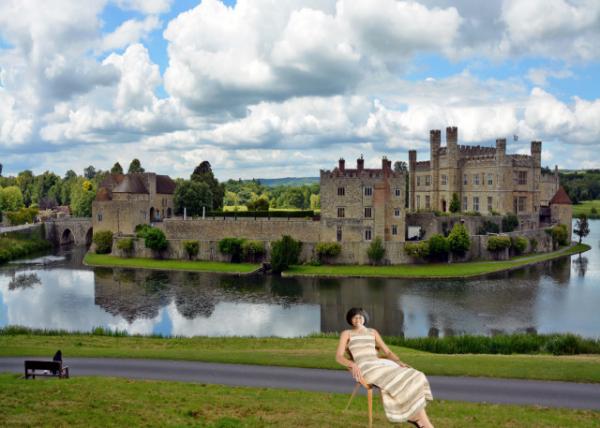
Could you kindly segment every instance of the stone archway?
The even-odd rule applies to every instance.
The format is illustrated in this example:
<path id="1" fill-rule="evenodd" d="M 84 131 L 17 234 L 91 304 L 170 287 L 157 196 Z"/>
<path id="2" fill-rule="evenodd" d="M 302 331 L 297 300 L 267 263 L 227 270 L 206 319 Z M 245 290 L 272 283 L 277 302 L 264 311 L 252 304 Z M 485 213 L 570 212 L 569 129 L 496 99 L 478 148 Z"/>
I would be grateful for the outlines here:
<path id="1" fill-rule="evenodd" d="M 66 228 L 61 235 L 60 241 L 60 245 L 66 245 L 73 244 L 75 241 L 74 236 L 71 230 L 67 228 Z"/>
<path id="2" fill-rule="evenodd" d="M 93 229 L 91 228 L 90 227 L 86 233 L 85 239 L 85 243 L 86 247 L 89 247 L 91 245 L 93 237 Z"/>

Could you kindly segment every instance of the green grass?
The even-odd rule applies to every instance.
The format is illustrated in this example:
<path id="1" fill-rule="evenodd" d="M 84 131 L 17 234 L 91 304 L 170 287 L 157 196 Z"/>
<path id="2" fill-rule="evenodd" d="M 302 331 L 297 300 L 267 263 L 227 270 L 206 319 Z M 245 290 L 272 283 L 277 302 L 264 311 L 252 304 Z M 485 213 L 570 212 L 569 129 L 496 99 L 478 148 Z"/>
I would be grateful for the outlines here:
<path id="1" fill-rule="evenodd" d="M 239 274 L 249 273 L 257 270 L 261 266 L 257 264 L 198 261 L 176 260 L 167 260 L 140 258 L 124 258 L 108 255 L 89 253 L 84 257 L 84 264 L 92 266 L 102 266 L 119 267 L 170 270 L 193 271 Z"/>
<path id="2" fill-rule="evenodd" d="M 66 380 L 57 379 L 26 381 L 10 374 L 2 374 L 0 378 L 0 420 L 4 426 L 83 426 L 87 427 L 124 426 L 192 426 L 220 428 L 277 426 L 330 427 L 363 427 L 367 425 L 366 396 L 357 396 L 348 410 L 343 412 L 351 392 L 345 394 L 323 393 L 264 388 L 239 387 L 160 381 L 130 380 L 118 378 L 79 377 Z M 474 426 L 481 428 L 520 427 L 536 428 L 565 426 L 600 427 L 600 412 L 595 411 L 546 408 L 537 406 L 497 405 L 435 400 L 426 409 L 435 426 L 448 428 Z M 374 399 L 374 427 L 398 426 L 387 423 L 379 396 Z"/>
<path id="3" fill-rule="evenodd" d="M 284 276 L 364 277 L 426 278 L 462 278 L 478 276 L 500 271 L 510 270 L 527 265 L 583 252 L 588 251 L 591 247 L 585 244 L 578 244 L 553 252 L 540 254 L 519 256 L 505 261 L 494 261 L 434 264 L 410 265 L 392 265 L 380 266 L 358 265 L 330 265 L 312 266 L 308 265 L 292 266 L 284 272 Z"/>
<path id="4" fill-rule="evenodd" d="M 196 337 L 192 338 L 164 338 L 135 336 L 127 337 L 96 336 L 89 334 L 66 334 L 57 336 L 24 334 L 18 335 L 0 335 L 0 356 L 30 356 L 51 357 L 57 349 L 61 349 L 65 358 L 82 357 L 146 358 L 213 362 L 239 364 L 249 364 L 331 369 L 343 369 L 334 359 L 337 343 L 337 337 L 310 337 L 289 339 L 277 338 L 243 338 L 239 337 L 219 338 Z M 453 355 L 435 354 L 394 346 L 390 346 L 402 360 L 430 375 L 467 376 L 570 381 L 593 383 L 600 383 L 600 355 L 557 356 L 547 355 L 484 355 L 462 354 Z"/>
<path id="5" fill-rule="evenodd" d="M 596 219 L 600 219 L 600 200 L 593 200 L 589 201 L 581 201 L 580 203 L 572 205 L 573 215 L 574 218 L 581 214 L 585 214 L 589 218 Z M 595 208 L 597 212 L 593 213 L 591 212 L 592 208 Z"/>

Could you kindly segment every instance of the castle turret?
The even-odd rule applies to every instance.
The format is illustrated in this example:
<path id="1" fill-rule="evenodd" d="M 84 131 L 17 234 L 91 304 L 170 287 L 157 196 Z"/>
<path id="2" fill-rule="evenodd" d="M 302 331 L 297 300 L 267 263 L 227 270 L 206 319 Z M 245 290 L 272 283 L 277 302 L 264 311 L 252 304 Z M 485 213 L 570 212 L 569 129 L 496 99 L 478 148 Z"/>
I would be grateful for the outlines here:
<path id="1" fill-rule="evenodd" d="M 434 210 L 440 210 L 439 198 L 439 153 L 441 142 L 441 130 L 430 130 L 430 155 L 431 163 L 432 185 L 432 203 L 431 208 Z"/>
<path id="2" fill-rule="evenodd" d="M 344 173 L 345 171 L 345 160 L 342 158 L 340 158 L 339 161 L 338 168 L 340 172 Z"/>
<path id="3" fill-rule="evenodd" d="M 361 156 L 361 157 L 357 159 L 357 168 L 358 172 L 361 172 L 364 168 L 364 159 L 362 155 Z"/>
<path id="4" fill-rule="evenodd" d="M 534 167 L 538 168 L 541 167 L 541 158 L 542 142 L 540 141 L 532 141 L 531 144 L 531 155 L 533 159 L 534 163 Z"/>

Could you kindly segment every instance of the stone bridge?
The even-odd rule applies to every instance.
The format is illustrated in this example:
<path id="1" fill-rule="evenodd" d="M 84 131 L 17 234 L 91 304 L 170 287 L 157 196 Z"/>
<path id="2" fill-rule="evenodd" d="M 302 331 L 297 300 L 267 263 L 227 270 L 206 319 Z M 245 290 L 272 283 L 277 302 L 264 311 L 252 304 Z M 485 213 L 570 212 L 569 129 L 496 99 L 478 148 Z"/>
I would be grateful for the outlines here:
<path id="1" fill-rule="evenodd" d="M 73 244 L 77 246 L 89 246 L 92 241 L 92 222 L 91 218 L 83 218 L 69 217 L 67 218 L 47 221 L 45 224 L 45 231 L 46 239 L 57 245 Z"/>

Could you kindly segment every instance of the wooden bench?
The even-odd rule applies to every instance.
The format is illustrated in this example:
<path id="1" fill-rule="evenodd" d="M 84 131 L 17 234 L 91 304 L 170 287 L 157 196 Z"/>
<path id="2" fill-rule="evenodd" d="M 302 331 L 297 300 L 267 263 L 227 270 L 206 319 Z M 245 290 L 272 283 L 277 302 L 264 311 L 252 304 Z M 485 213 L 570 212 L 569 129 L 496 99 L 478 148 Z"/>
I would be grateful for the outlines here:
<path id="1" fill-rule="evenodd" d="M 69 370 L 68 366 L 63 366 L 62 362 L 58 361 L 44 361 L 26 360 L 24 364 L 25 366 L 25 379 L 27 379 L 31 376 L 34 380 L 36 376 L 41 376 L 50 377 L 57 376 L 60 378 L 69 378 Z M 40 373 L 36 373 L 36 370 L 43 371 Z"/>

